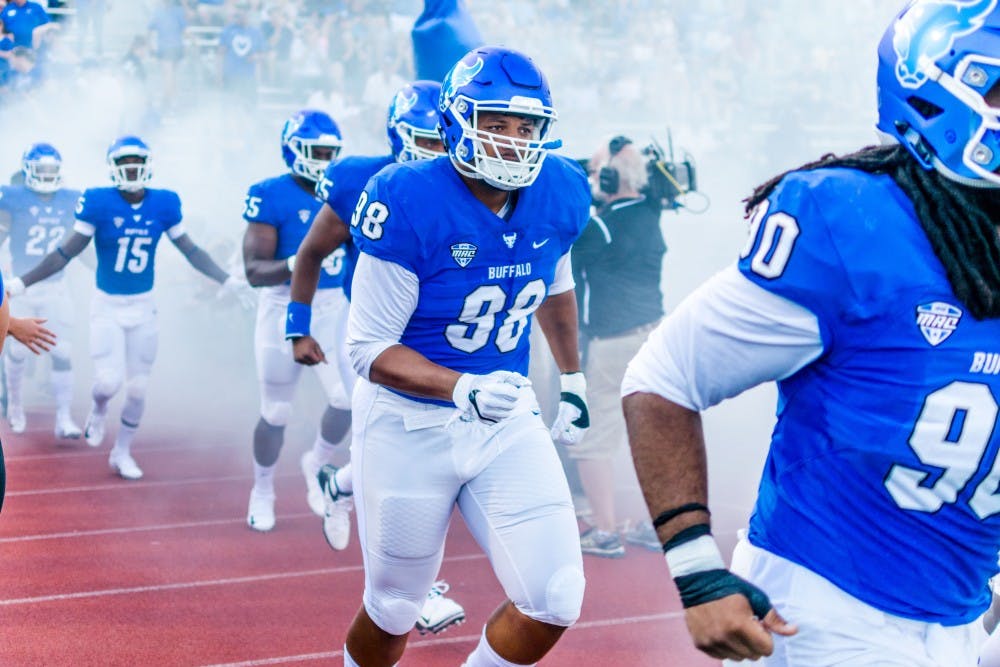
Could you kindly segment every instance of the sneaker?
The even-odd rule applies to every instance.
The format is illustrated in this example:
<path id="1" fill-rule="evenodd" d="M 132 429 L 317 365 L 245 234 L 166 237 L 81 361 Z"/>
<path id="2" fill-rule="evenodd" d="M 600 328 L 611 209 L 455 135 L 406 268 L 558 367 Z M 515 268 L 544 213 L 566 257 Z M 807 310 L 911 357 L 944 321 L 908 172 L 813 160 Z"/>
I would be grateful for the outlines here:
<path id="1" fill-rule="evenodd" d="M 591 528 L 581 535 L 580 540 L 582 553 L 592 555 L 610 558 L 619 558 L 624 556 L 625 552 L 625 547 L 617 533 L 603 531 L 596 528 Z"/>
<path id="2" fill-rule="evenodd" d="M 143 473 L 129 452 L 125 452 L 112 448 L 109 458 L 109 465 L 111 469 L 124 479 L 129 480 L 137 480 L 142 478 Z"/>
<path id="3" fill-rule="evenodd" d="M 302 456 L 300 460 L 300 466 L 306 481 L 307 489 L 307 501 L 312 512 L 318 516 L 324 516 L 324 509 L 323 490 L 320 486 L 317 476 L 320 469 L 320 464 L 315 460 L 312 451 L 307 451 Z"/>
<path id="4" fill-rule="evenodd" d="M 81 437 L 82 432 L 79 426 L 74 422 L 69 414 L 57 414 L 54 431 L 56 437 L 62 439 L 77 439 Z"/>
<path id="5" fill-rule="evenodd" d="M 18 405 L 9 405 L 7 409 L 7 418 L 12 432 L 16 434 L 23 433 L 26 429 L 26 417 L 22 406 Z"/>
<path id="6" fill-rule="evenodd" d="M 437 634 L 452 626 L 461 624 L 465 619 L 465 611 L 458 603 L 444 595 L 449 589 L 449 585 L 444 581 L 436 581 L 428 594 L 422 609 L 420 617 L 414 626 L 421 635 L 429 633 Z"/>
<path id="7" fill-rule="evenodd" d="M 662 545 L 656 532 L 650 521 L 639 522 L 634 528 L 624 533 L 624 538 L 627 543 L 633 544 L 655 552 L 662 552 Z"/>
<path id="8" fill-rule="evenodd" d="M 322 498 L 324 506 L 323 532 L 328 545 L 335 550 L 342 550 L 346 548 L 349 542 L 350 534 L 350 513 L 353 508 L 353 494 L 343 493 L 337 486 L 335 475 L 338 468 L 327 463 L 319 469 L 316 478 L 322 493 Z"/>
<path id="9" fill-rule="evenodd" d="M 266 532 L 272 530 L 276 522 L 274 509 L 275 497 L 273 493 L 267 494 L 259 492 L 255 487 L 251 492 L 248 506 L 247 523 L 249 527 L 257 531 Z"/>
<path id="10" fill-rule="evenodd" d="M 98 447 L 102 444 L 105 434 L 105 419 L 106 415 L 96 413 L 92 411 L 88 416 L 85 423 L 84 432 L 85 438 L 88 444 L 93 447 Z"/>

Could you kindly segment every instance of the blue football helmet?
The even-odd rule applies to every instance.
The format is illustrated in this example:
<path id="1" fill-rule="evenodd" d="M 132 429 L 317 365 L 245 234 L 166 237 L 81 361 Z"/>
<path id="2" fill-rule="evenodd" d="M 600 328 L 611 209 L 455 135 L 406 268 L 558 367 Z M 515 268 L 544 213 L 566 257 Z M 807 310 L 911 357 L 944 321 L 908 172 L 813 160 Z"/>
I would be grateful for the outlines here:
<path id="1" fill-rule="evenodd" d="M 318 182 L 329 163 L 338 156 L 341 148 L 341 132 L 335 121 L 325 112 L 307 109 L 296 112 L 285 123 L 281 134 L 282 155 L 286 164 L 293 173 L 314 182 Z"/>
<path id="2" fill-rule="evenodd" d="M 62 182 L 61 168 L 62 164 L 62 158 L 59 152 L 50 144 L 42 142 L 33 144 L 22 154 L 22 168 L 25 186 L 36 192 L 43 193 L 53 193 L 60 189 Z"/>
<path id="3" fill-rule="evenodd" d="M 546 141 L 547 134 L 557 117 L 546 78 L 530 58 L 516 51 L 501 47 L 482 47 L 471 51 L 455 64 L 444 80 L 439 104 L 442 126 L 442 137 L 456 169 L 465 176 L 482 180 L 499 189 L 512 190 L 530 185 L 537 177 L 549 149 L 560 147 L 561 141 Z M 484 113 L 503 113 L 536 119 L 534 135 L 530 140 L 513 138 L 478 129 L 479 115 Z M 501 157 L 501 149 L 509 154 L 513 148 L 514 159 Z"/>
<path id="4" fill-rule="evenodd" d="M 127 135 L 118 138 L 110 146 L 107 151 L 106 158 L 110 171 L 111 180 L 119 190 L 134 192 L 142 190 L 151 179 L 153 174 L 152 167 L 151 153 L 147 144 L 137 136 Z M 129 158 L 138 158 L 142 161 L 131 160 L 124 161 Z"/>
<path id="5" fill-rule="evenodd" d="M 432 159 L 443 154 L 417 145 L 416 139 L 420 138 L 441 141 L 439 126 L 440 120 L 437 107 L 441 89 L 441 85 L 434 81 L 418 80 L 403 87 L 395 95 L 389 107 L 387 122 L 387 132 L 392 152 L 398 162 L 420 159 Z"/>
<path id="6" fill-rule="evenodd" d="M 878 128 L 904 145 L 926 169 L 933 168 L 950 179 L 963 184 L 982 187 L 1000 187 L 1000 99 L 991 97 L 992 107 L 986 97 L 1000 81 L 1000 11 L 997 0 L 916 0 L 903 9 L 886 32 L 879 45 L 878 88 L 879 113 Z"/>

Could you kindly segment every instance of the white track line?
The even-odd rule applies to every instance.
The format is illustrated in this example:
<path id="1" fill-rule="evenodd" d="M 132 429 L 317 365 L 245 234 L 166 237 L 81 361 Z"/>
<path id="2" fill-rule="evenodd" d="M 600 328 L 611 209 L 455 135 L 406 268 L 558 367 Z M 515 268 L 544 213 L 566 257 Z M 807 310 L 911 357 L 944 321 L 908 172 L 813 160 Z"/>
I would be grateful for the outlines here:
<path id="1" fill-rule="evenodd" d="M 0 544 L 45 540 L 75 538 L 116 534 L 124 534 L 153 531 L 195 528 L 245 523 L 245 517 L 164 524 L 155 524 L 131 527 L 72 531 L 57 533 L 50 533 L 9 537 L 0 538 Z M 294 520 L 308 517 L 317 518 L 311 511 L 293 514 L 279 514 L 278 518 L 282 520 Z"/>
<path id="2" fill-rule="evenodd" d="M 85 591 L 24 598 L 0 599 L 0 607 L 35 604 L 120 595 L 180 590 L 288 579 L 355 572 L 364 570 L 361 563 L 354 565 L 293 572 L 284 572 L 260 575 L 143 586 Z M 485 554 L 477 553 L 444 558 L 444 562 L 453 562 L 486 559 Z"/>
<path id="3" fill-rule="evenodd" d="M 98 448 L 80 445 L 84 440 L 73 441 L 69 440 L 64 441 L 71 444 L 54 444 L 55 449 L 51 452 L 39 454 L 11 454 L 5 451 L 5 460 L 7 464 L 33 461 L 60 460 L 68 458 L 81 458 L 93 456 L 107 456 L 109 450 L 103 446 Z M 246 443 L 227 445 L 215 445 L 156 447 L 142 447 L 139 451 L 143 454 L 149 453 L 153 454 L 166 453 L 200 451 L 211 452 L 235 449 L 247 449 Z"/>
<path id="4" fill-rule="evenodd" d="M 575 631 L 676 619 L 684 616 L 682 611 L 646 615 L 614 618 L 580 622 L 569 628 L 570 631 Z M 224 663 L 208 665 L 204 667 L 259 667 L 269 665 L 277 665 L 292 662 L 316 660 L 326 660 L 343 656 L 342 650 L 328 652 L 303 654 L 230 663 Z M 480 641 L 481 632 L 473 635 L 463 635 L 459 636 L 451 635 L 410 642 L 406 646 L 410 650 L 445 644 L 471 643 Z"/>
<path id="5" fill-rule="evenodd" d="M 245 475 L 214 477 L 185 478 L 155 481 L 146 480 L 139 482 L 129 482 L 116 479 L 105 484 L 71 487 L 51 487 L 14 491 L 8 491 L 5 497 L 34 496 L 39 495 L 73 493 L 112 490 L 139 490 L 150 487 L 177 486 L 195 484 L 217 483 L 238 481 L 246 482 L 252 478 L 252 473 L 249 477 Z M 292 477 L 302 477 L 301 473 L 286 473 L 275 475 L 275 479 L 282 479 Z"/>

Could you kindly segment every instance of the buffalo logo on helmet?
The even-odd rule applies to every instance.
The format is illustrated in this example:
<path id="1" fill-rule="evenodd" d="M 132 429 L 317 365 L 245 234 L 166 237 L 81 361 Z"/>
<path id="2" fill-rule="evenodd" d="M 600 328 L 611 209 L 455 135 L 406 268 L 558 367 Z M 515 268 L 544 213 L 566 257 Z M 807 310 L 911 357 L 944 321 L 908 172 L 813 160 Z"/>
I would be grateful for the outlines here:
<path id="1" fill-rule="evenodd" d="M 958 37 L 974 32 L 982 26 L 987 16 L 995 7 L 998 0 L 979 0 L 964 3 L 951 0 L 929 0 L 914 6 L 901 17 L 894 26 L 893 47 L 897 57 L 895 75 L 904 88 L 917 89 L 929 79 L 927 68 L 939 58 L 947 54 Z"/>
<path id="2" fill-rule="evenodd" d="M 414 108 L 418 100 L 418 95 L 414 92 L 408 97 L 404 95 L 404 91 L 399 91 L 395 96 L 393 103 L 392 120 L 393 123 L 398 122 L 399 119 Z"/>
<path id="3" fill-rule="evenodd" d="M 471 82 L 482 70 L 484 66 L 484 62 L 482 58 L 477 57 L 476 61 L 471 65 L 466 65 L 463 61 L 459 61 L 453 68 L 444 84 L 441 107 L 442 111 L 447 109 L 458 90 Z"/>

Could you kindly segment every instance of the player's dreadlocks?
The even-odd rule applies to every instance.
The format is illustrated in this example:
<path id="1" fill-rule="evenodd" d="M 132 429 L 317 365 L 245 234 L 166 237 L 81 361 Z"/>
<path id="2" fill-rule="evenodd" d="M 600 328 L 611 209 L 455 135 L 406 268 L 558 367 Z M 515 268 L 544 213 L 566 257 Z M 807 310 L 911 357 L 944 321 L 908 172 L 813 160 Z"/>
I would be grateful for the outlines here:
<path id="1" fill-rule="evenodd" d="M 1000 317 L 1000 237 L 997 226 L 1000 222 L 1000 190 L 963 186 L 947 179 L 936 171 L 923 169 L 903 146 L 871 146 L 841 157 L 829 154 L 791 171 L 806 171 L 821 168 L 841 167 L 891 176 L 912 202 L 921 224 L 937 256 L 944 266 L 954 293 L 976 319 Z M 758 186 L 745 201 L 748 215 L 756 205 L 765 200 L 788 171 Z"/>

